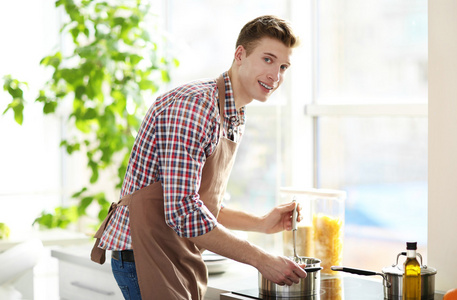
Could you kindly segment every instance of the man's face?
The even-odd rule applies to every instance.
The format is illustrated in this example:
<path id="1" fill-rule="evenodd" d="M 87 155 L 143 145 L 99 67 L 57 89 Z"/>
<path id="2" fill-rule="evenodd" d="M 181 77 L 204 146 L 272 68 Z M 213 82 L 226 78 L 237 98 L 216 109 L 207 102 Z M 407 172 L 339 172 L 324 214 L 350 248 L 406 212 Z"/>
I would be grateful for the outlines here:
<path id="1" fill-rule="evenodd" d="M 237 62 L 239 65 L 240 89 L 237 95 L 249 100 L 255 99 L 264 102 L 283 82 L 285 73 L 290 65 L 290 60 L 292 53 L 292 49 L 286 46 L 278 40 L 266 37 L 261 39 L 248 56 L 245 49 L 240 45 L 235 54 Z"/>

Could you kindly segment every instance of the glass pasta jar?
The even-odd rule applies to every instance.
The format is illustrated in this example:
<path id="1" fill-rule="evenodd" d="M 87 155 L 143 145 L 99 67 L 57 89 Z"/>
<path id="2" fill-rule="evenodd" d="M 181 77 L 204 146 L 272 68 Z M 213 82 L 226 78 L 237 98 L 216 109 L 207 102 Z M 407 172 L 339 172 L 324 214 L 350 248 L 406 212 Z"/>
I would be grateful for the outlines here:
<path id="1" fill-rule="evenodd" d="M 296 243 L 297 256 L 314 257 L 320 259 L 323 268 L 322 273 L 331 274 L 336 274 L 329 267 L 336 265 L 342 265 L 344 227 L 344 208 L 346 196 L 346 192 L 341 190 L 321 189 L 303 189 L 288 187 L 284 187 L 280 188 L 281 203 L 286 203 L 290 202 L 294 199 L 301 205 L 302 209 L 301 213 L 303 220 L 297 224 Z M 283 231 L 283 254 L 290 257 L 293 256 L 293 238 L 292 231 Z"/>
<path id="2" fill-rule="evenodd" d="M 312 204 L 313 196 L 309 194 L 306 190 L 285 187 L 280 189 L 281 203 L 289 203 L 295 199 L 302 207 L 301 214 L 303 218 L 301 222 L 297 223 L 296 242 L 296 251 L 298 256 L 310 257 L 314 257 L 314 240 L 313 242 L 314 235 L 313 231 Z M 283 253 L 285 256 L 292 257 L 294 253 L 293 250 L 293 231 L 283 231 Z"/>
<path id="3" fill-rule="evenodd" d="M 322 261 L 321 265 L 323 268 L 322 273 L 333 274 L 336 272 L 330 270 L 331 266 L 335 266 L 342 265 L 344 226 L 344 215 L 346 192 L 338 190 L 318 189 L 312 203 L 313 229 L 314 255 Z"/>

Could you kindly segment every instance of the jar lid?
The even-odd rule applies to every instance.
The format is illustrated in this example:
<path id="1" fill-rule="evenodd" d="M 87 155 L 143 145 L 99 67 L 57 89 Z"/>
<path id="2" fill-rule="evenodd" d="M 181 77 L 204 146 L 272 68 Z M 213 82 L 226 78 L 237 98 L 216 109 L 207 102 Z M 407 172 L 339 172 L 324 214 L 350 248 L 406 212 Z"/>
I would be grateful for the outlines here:
<path id="1" fill-rule="evenodd" d="M 279 192 L 284 192 L 296 194 L 313 196 L 328 197 L 345 198 L 347 193 L 345 193 L 347 192 L 342 190 L 324 189 L 308 188 L 304 189 L 302 188 L 288 187 L 281 187 Z"/>

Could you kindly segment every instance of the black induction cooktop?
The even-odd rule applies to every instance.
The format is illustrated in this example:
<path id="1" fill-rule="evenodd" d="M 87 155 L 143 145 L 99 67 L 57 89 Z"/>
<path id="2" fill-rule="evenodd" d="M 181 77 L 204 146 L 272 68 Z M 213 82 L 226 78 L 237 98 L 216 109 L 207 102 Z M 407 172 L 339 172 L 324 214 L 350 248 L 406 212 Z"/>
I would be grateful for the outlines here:
<path id="1" fill-rule="evenodd" d="M 320 291 L 317 295 L 298 297 L 272 297 L 259 294 L 258 288 L 246 290 L 232 291 L 233 298 L 228 297 L 224 299 L 250 299 L 275 300 L 279 299 L 296 300 L 358 300 L 384 300 L 384 294 L 382 282 L 367 279 L 361 276 L 343 276 L 337 277 L 321 278 L 321 284 Z"/>

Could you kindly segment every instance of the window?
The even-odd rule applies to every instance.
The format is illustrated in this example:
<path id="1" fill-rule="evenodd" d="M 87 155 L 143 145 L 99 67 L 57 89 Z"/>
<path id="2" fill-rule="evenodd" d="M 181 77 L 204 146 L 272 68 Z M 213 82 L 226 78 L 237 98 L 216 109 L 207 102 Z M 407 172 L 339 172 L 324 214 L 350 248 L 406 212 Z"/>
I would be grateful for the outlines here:
<path id="1" fill-rule="evenodd" d="M 427 2 L 423 0 L 419 1 L 371 1 L 349 0 L 340 1 L 333 0 L 329 1 L 317 1 L 317 51 L 316 55 L 317 71 L 316 99 L 319 104 L 345 104 L 352 103 L 365 104 L 376 103 L 389 104 L 426 102 L 427 88 Z"/>
<path id="2" fill-rule="evenodd" d="M 61 133 L 61 124 L 58 117 L 43 118 L 39 105 L 28 103 L 25 112 L 24 124 L 20 126 L 14 122 L 12 111 L 0 116 L 0 167 L 2 171 L 0 175 L 0 204 L 4 209 L 0 209 L 0 222 L 5 222 L 11 229 L 13 235 L 28 232 L 33 221 L 43 209 L 51 209 L 61 203 L 62 199 L 61 150 L 59 146 Z M 52 1 L 1 1 L 0 6 L 0 40 L 3 45 L 0 49 L 0 78 L 8 74 L 23 81 L 29 82 L 30 99 L 36 96 L 34 91 L 38 88 L 45 77 L 39 64 L 41 58 L 52 51 L 58 41 L 58 14 Z M 10 101 L 9 96 L 2 91 L 0 97 L 0 114 L 6 107 L 5 103 Z"/>
<path id="3" fill-rule="evenodd" d="M 316 175 L 315 185 L 322 187 L 347 190 L 344 262 L 348 265 L 377 270 L 393 262 L 397 253 L 403 251 L 407 240 L 418 240 L 420 254 L 425 254 L 427 239 L 427 26 L 427 1 L 380 1 L 337 0 L 333 1 L 317 1 L 315 72 L 316 76 L 313 104 L 307 107 L 308 115 L 314 119 Z"/>

